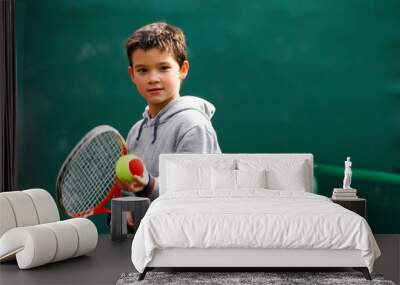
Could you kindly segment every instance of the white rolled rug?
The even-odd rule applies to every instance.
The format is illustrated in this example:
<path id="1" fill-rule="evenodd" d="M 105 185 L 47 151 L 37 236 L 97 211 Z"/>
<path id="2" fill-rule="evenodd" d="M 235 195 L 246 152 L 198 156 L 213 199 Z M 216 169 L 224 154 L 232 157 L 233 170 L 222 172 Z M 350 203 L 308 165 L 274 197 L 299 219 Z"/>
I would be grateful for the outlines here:
<path id="1" fill-rule="evenodd" d="M 95 249 L 98 241 L 98 233 L 96 227 L 92 221 L 84 218 L 77 218 L 61 221 L 59 215 L 55 201 L 48 192 L 42 189 L 28 189 L 30 190 L 6 192 L 0 193 L 0 262 L 16 259 L 20 269 L 26 269 L 86 254 Z"/>

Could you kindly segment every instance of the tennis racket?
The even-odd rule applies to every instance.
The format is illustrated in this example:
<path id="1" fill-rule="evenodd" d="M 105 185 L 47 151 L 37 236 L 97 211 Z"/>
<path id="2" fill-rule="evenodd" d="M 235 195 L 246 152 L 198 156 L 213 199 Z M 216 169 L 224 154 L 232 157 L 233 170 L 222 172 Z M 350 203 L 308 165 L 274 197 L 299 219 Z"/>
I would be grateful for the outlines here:
<path id="1" fill-rule="evenodd" d="M 97 214 L 106 213 L 111 213 L 110 209 L 105 207 L 107 203 L 111 198 L 120 196 L 120 191 L 115 181 L 115 164 L 120 157 L 128 152 L 126 144 L 123 138 L 117 130 L 107 125 L 102 125 L 93 129 L 83 137 L 79 143 L 74 148 L 63 163 L 58 175 L 56 185 L 57 197 L 62 210 L 70 217 L 86 217 Z"/>

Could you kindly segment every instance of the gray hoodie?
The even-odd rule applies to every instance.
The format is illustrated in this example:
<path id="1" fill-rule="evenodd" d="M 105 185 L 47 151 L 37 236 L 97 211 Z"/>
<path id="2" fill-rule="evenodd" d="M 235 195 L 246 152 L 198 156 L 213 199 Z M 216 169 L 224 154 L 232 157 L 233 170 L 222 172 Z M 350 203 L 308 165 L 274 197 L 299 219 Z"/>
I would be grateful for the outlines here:
<path id="1" fill-rule="evenodd" d="M 211 119 L 215 111 L 215 107 L 206 100 L 192 96 L 184 96 L 172 101 L 161 110 L 154 118 L 150 118 L 148 114 L 148 107 L 146 107 L 143 115 L 143 119 L 137 122 L 130 130 L 127 137 L 128 151 L 141 157 L 150 175 L 157 178 L 159 175 L 159 155 L 162 153 L 221 153 L 216 134 L 211 123 Z"/>

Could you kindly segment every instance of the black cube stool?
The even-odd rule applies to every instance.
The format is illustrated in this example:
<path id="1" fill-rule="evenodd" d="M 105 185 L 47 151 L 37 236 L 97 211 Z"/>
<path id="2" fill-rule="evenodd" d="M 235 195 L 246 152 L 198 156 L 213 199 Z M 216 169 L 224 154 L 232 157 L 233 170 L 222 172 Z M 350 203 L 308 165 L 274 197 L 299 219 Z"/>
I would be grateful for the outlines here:
<path id="1" fill-rule="evenodd" d="M 127 226 L 126 211 L 133 212 L 135 226 L 135 233 L 141 220 L 144 216 L 150 204 L 150 198 L 146 198 L 131 196 L 125 197 L 113 198 L 111 202 L 111 235 L 112 241 L 124 241 L 127 237 Z"/>

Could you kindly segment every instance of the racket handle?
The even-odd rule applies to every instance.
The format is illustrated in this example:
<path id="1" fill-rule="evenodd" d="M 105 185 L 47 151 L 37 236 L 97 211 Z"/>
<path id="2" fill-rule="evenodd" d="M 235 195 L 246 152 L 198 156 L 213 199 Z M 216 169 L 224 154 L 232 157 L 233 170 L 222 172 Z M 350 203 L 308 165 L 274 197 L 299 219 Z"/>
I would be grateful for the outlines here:
<path id="1" fill-rule="evenodd" d="M 121 196 L 121 192 L 118 186 L 116 185 L 118 184 L 114 184 L 113 187 L 114 198 L 120 197 Z"/>

